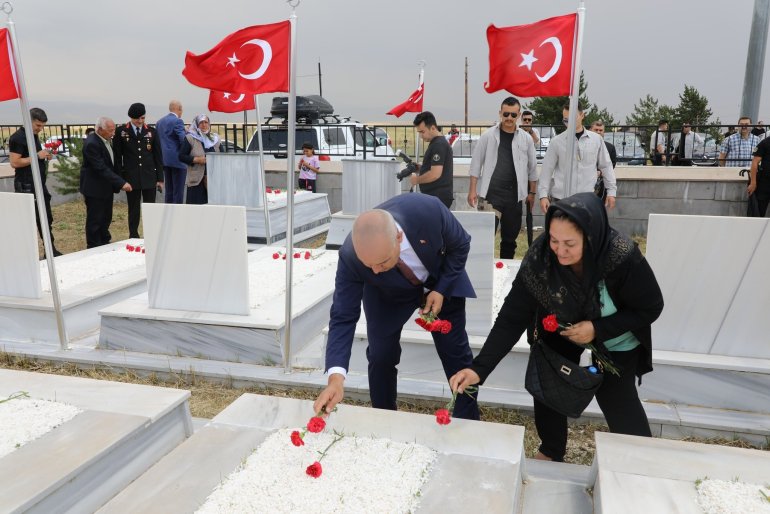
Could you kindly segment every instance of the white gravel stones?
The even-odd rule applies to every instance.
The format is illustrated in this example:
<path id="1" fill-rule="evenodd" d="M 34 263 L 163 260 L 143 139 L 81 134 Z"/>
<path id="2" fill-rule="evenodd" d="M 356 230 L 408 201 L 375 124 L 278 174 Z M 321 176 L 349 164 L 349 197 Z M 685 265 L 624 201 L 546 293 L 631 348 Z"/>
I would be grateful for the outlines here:
<path id="1" fill-rule="evenodd" d="M 770 495 L 770 486 L 744 483 L 737 481 L 709 480 L 702 480 L 697 486 L 698 494 L 698 504 L 705 514 L 759 514 L 770 513 L 770 501 L 762 495 Z"/>
<path id="2" fill-rule="evenodd" d="M 10 453 L 33 440 L 38 438 L 56 427 L 69 420 L 82 411 L 76 407 L 58 402 L 29 398 L 16 398 L 0 403 L 0 458 Z M 0 401 L 4 400 L 8 397 L 0 397 Z"/>
<path id="3" fill-rule="evenodd" d="M 145 255 L 140 252 L 129 252 L 125 246 L 120 246 L 107 252 L 92 254 L 79 259 L 63 261 L 56 260 L 56 272 L 60 290 L 70 289 L 87 282 L 100 279 L 145 265 Z M 41 284 L 43 292 L 51 292 L 48 269 L 45 261 L 40 261 Z M 143 241 L 139 239 L 127 240 L 127 244 L 134 246 L 140 245 Z"/>
<path id="4" fill-rule="evenodd" d="M 281 258 L 274 259 L 271 254 L 265 252 L 263 257 L 249 266 L 249 288 L 250 308 L 254 309 L 269 302 L 274 300 L 285 292 L 286 261 Z M 327 252 L 323 249 L 317 250 L 295 249 L 295 252 L 300 254 L 300 258 L 287 257 L 293 258 L 292 281 L 295 286 L 322 270 L 337 264 L 337 257 L 336 252 Z M 282 255 L 284 251 L 277 247 L 274 252 Z M 306 252 L 310 252 L 311 258 L 306 260 L 305 256 Z M 299 294 L 296 288 L 294 295 Z"/>
<path id="5" fill-rule="evenodd" d="M 511 272 L 511 265 L 504 263 L 500 269 L 496 265 L 497 262 L 503 262 L 501 261 L 494 261 L 493 264 L 494 268 L 493 281 L 492 319 L 495 320 L 511 288 L 504 286 Z"/>
<path id="6" fill-rule="evenodd" d="M 305 470 L 334 439 L 332 434 L 306 434 L 304 447 L 294 447 L 290 441 L 291 429 L 282 429 L 269 436 L 245 462 L 242 468 L 231 474 L 211 494 L 197 512 L 201 514 L 218 513 L 299 513 L 312 512 L 357 514 L 371 512 L 403 513 L 412 512 L 418 507 L 421 488 L 429 476 L 436 455 L 435 451 L 415 443 L 401 443 L 383 439 L 346 436 L 334 445 L 320 462 L 324 471 L 318 479 L 308 476 Z"/>

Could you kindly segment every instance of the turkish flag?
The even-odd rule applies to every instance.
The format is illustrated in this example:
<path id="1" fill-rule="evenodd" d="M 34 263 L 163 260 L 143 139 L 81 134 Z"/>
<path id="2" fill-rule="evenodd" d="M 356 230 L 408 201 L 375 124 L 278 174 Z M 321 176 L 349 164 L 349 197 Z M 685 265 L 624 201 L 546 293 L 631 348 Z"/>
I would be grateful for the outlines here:
<path id="1" fill-rule="evenodd" d="M 491 93 L 504 89 L 514 95 L 525 97 L 546 96 L 566 96 L 570 94 L 574 53 L 574 42 L 577 25 L 577 14 L 570 14 L 540 21 L 533 24 L 499 28 L 491 24 L 486 31 L 489 47 L 489 81 L 484 85 L 486 92 Z"/>
<path id="2" fill-rule="evenodd" d="M 420 113 L 423 109 L 424 87 L 424 83 L 421 83 L 418 89 L 414 91 L 406 101 L 393 108 L 385 114 L 398 116 L 399 117 L 407 112 L 415 112 Z"/>
<path id="3" fill-rule="evenodd" d="M 255 109 L 254 95 L 241 93 L 233 93 L 211 90 L 208 102 L 208 110 L 217 112 L 232 113 Z"/>
<path id="4" fill-rule="evenodd" d="M 200 87 L 218 91 L 237 91 L 249 95 L 271 92 L 289 92 L 289 74 L 291 26 L 289 20 L 278 23 L 248 27 L 229 35 L 213 48 L 204 54 L 195 55 L 188 51 L 185 58 L 185 67 L 182 73 L 190 83 Z"/>
<path id="5" fill-rule="evenodd" d="M 10 40 L 10 36 L 7 29 L 0 29 L 0 101 L 4 101 L 19 98 L 18 88 L 16 79 L 16 75 L 13 57 L 12 46 Z"/>

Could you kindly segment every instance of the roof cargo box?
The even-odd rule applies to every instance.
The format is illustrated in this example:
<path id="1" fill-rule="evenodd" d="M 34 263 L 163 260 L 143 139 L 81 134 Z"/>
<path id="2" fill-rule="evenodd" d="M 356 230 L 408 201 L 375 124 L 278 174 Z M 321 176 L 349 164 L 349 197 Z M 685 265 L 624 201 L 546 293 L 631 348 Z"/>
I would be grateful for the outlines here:
<path id="1" fill-rule="evenodd" d="M 306 96 L 296 96 L 296 110 L 297 118 L 319 119 L 325 116 L 332 115 L 334 111 L 333 106 L 326 100 L 318 95 L 310 95 Z M 272 101 L 271 110 L 271 115 L 275 117 L 288 117 L 288 97 L 274 97 Z"/>

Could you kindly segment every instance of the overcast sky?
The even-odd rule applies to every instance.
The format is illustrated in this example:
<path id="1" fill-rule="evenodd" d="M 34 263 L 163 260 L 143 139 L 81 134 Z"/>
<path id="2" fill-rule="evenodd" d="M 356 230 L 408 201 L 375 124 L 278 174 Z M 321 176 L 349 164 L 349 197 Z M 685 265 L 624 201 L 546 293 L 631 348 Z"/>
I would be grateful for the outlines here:
<path id="1" fill-rule="evenodd" d="M 230 33 L 243 27 L 287 19 L 292 11 L 284 0 L 150 1 L 81 0 L 65 2 L 46 0 L 15 0 L 14 17 L 31 104 L 46 109 L 50 123 L 92 122 L 99 115 L 113 116 L 118 122 L 126 120 L 127 106 L 139 100 L 147 105 L 149 123 L 166 113 L 169 98 L 178 98 L 183 102 L 186 121 L 206 110 L 207 92 L 188 83 L 181 74 L 186 50 L 203 53 Z M 488 73 L 486 27 L 524 24 L 577 10 L 577 0 L 520 1 L 400 0 L 302 0 L 298 8 L 298 94 L 318 94 L 317 62 L 321 61 L 324 95 L 339 113 L 369 122 L 409 123 L 410 113 L 399 119 L 383 114 L 406 98 L 417 87 L 418 59 L 426 60 L 425 109 L 433 111 L 441 123 L 462 120 L 464 111 L 464 57 L 469 59 L 469 119 L 478 122 L 494 119 L 504 92 L 489 95 L 482 89 Z M 640 97 L 650 93 L 665 103 L 676 104 L 685 83 L 694 86 L 709 99 L 712 110 L 725 124 L 737 121 L 745 69 L 753 1 L 681 0 L 588 0 L 583 64 L 590 100 L 609 109 L 618 120 L 624 120 Z M 17 101 L 0 103 L 0 123 L 19 123 L 20 117 Z M 761 100 L 760 118 L 770 123 L 770 93 Z M 242 121 L 242 115 L 212 114 L 215 121 Z M 261 101 L 263 113 L 269 109 L 269 95 Z"/>

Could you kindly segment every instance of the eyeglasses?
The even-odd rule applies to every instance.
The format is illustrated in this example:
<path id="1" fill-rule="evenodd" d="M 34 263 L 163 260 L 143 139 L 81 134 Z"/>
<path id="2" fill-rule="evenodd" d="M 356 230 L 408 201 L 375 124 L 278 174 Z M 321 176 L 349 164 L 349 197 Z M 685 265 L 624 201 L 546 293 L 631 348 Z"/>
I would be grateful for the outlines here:
<path id="1" fill-rule="evenodd" d="M 532 120 L 532 118 L 522 118 L 522 121 L 527 122 L 531 122 Z"/>
<path id="2" fill-rule="evenodd" d="M 502 116 L 505 117 L 517 118 L 518 114 L 519 113 L 511 112 L 501 112 Z"/>

